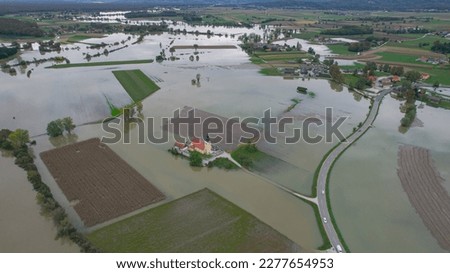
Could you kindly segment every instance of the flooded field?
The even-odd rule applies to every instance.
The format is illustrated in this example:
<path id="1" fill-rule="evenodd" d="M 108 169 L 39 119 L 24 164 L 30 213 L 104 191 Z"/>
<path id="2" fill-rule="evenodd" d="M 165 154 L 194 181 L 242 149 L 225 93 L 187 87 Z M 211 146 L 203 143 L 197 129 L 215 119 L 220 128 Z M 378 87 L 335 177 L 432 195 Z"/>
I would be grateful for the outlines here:
<path id="1" fill-rule="evenodd" d="M 32 190 L 32 186 L 27 180 L 26 173 L 14 164 L 13 158 L 0 156 L 0 253 L 10 252 L 17 253 L 30 252 L 28 253 L 48 252 L 52 253 L 63 252 L 79 252 L 78 247 L 70 242 L 64 242 L 60 240 L 55 240 L 56 230 L 51 219 L 44 218 L 40 213 L 40 208 L 36 201 L 36 193 Z"/>
<path id="2" fill-rule="evenodd" d="M 62 69 L 45 69 L 46 63 L 35 67 L 29 78 L 22 72 L 15 76 L 0 72 L 2 84 L 0 91 L 0 119 L 2 127 L 29 129 L 32 136 L 43 134 L 49 121 L 71 115 L 77 125 L 99 121 L 110 114 L 106 98 L 119 107 L 125 105 L 132 100 L 115 79 L 112 70 L 127 69 L 140 69 L 162 88 L 143 101 L 143 116 L 157 119 L 173 116 L 173 111 L 187 105 L 225 117 L 262 117 L 264 111 L 270 108 L 275 117 L 292 117 L 295 122 L 287 128 L 299 128 L 306 117 L 316 117 L 325 120 L 325 107 L 332 107 L 335 114 L 328 122 L 335 120 L 341 116 L 349 116 L 342 128 L 344 134 L 349 134 L 356 125 L 365 119 L 370 102 L 355 93 L 322 79 L 306 80 L 264 76 L 258 73 L 259 67 L 251 64 L 246 53 L 237 47 L 236 49 L 198 49 L 199 60 L 190 60 L 196 49 L 179 49 L 173 53 L 179 60 L 148 64 L 120 65 L 109 67 L 82 67 Z M 280 141 L 276 144 L 263 144 L 264 151 L 284 161 L 269 172 L 252 174 L 241 171 L 191 168 L 186 160 L 172 156 L 167 150 L 174 142 L 161 145 L 147 144 L 137 144 L 137 127 L 130 132 L 132 144 L 119 143 L 111 146 L 113 150 L 165 194 L 169 201 L 192 193 L 207 187 L 249 212 L 305 249 L 315 250 L 322 242 L 313 211 L 309 205 L 268 183 L 265 178 L 306 194 L 311 194 L 311 183 L 315 169 L 325 153 L 332 147 L 336 139 L 330 143 L 308 144 L 303 141 L 289 146 Z M 146 36 L 141 44 L 130 45 L 138 37 L 132 36 L 128 47 L 108 55 L 91 59 L 95 62 L 155 58 L 163 48 L 168 53 L 169 45 L 190 46 L 194 44 L 203 45 L 238 45 L 237 38 L 199 35 L 174 35 L 165 33 L 160 35 Z M 63 145 L 105 135 L 99 124 L 78 126 L 73 136 L 50 139 L 46 135 L 37 137 L 36 154 Z M 35 160 L 43 179 L 48 183 L 58 202 L 65 207 L 73 223 L 81 229 L 81 221 L 40 159 Z M 45 54 L 45 58 L 61 55 L 69 59 L 72 63 L 85 62 L 83 53 L 95 54 L 98 50 L 86 49 L 86 44 L 73 44 L 81 48 L 55 53 Z M 112 43 L 129 38 L 124 34 L 114 34 L 103 38 L 97 38 L 84 41 L 90 43 Z M 29 60 L 42 57 L 37 50 L 23 53 L 21 58 Z M 298 94 L 295 89 L 301 85 L 315 93 L 315 97 Z M 294 98 L 302 100 L 294 109 L 286 113 Z M 234 33 L 253 30 L 223 28 L 224 32 Z M 324 126 L 312 129 L 311 134 L 324 132 Z M 161 126 L 156 123 L 155 136 L 161 135 Z M 191 80 L 200 74 L 200 82 L 194 85 Z"/>
<path id="3" fill-rule="evenodd" d="M 331 202 L 337 223 L 350 249 L 354 252 L 443 252 L 438 243 L 432 236 L 410 203 L 397 174 L 398 167 L 397 162 L 399 145 L 406 144 L 422 147 L 430 150 L 437 170 L 444 179 L 443 185 L 446 190 L 450 191 L 450 139 L 447 137 L 450 133 L 449 127 L 444 125 L 450 116 L 450 111 L 425 106 L 423 109 L 418 109 L 417 118 L 423 122 L 423 127 L 410 128 L 407 133 L 399 132 L 400 119 L 404 116 L 399 110 L 400 102 L 387 96 L 383 102 L 374 127 L 368 131 L 365 135 L 340 158 L 332 172 L 330 183 Z"/>

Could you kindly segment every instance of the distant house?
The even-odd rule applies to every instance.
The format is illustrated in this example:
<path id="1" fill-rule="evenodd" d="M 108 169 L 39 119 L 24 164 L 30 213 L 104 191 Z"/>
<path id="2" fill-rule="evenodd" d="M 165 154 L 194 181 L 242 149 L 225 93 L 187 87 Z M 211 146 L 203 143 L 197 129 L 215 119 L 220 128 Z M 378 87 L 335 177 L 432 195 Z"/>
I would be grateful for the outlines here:
<path id="1" fill-rule="evenodd" d="M 372 82 L 372 83 L 376 82 L 377 78 L 376 76 L 368 76 L 368 80 Z"/>
<path id="2" fill-rule="evenodd" d="M 379 81 L 380 87 L 382 87 L 391 86 L 392 84 L 392 82 L 390 78 L 384 78 Z"/>
<path id="3" fill-rule="evenodd" d="M 422 80 L 426 80 L 430 78 L 430 75 L 427 73 L 421 73 L 421 78 Z"/>
<path id="4" fill-rule="evenodd" d="M 392 83 L 400 82 L 400 80 L 401 80 L 399 76 L 394 75 L 391 79 Z"/>

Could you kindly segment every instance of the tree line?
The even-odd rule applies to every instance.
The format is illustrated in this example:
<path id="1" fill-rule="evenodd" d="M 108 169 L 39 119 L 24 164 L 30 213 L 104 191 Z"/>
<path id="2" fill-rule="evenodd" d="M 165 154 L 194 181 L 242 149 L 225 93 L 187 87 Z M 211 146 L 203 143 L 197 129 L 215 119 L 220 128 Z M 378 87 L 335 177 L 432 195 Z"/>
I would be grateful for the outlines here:
<path id="1" fill-rule="evenodd" d="M 438 40 L 437 42 L 436 40 L 431 48 L 432 51 L 435 52 L 445 54 L 450 54 L 450 42 L 446 42 L 442 43 Z"/>
<path id="2" fill-rule="evenodd" d="M 373 28 L 372 28 L 368 26 L 342 26 L 341 28 L 335 29 L 328 29 L 321 31 L 321 34 L 326 35 L 358 35 L 369 34 L 373 34 Z"/>
<path id="3" fill-rule="evenodd" d="M 70 222 L 68 216 L 62 207 L 55 199 L 50 189 L 43 181 L 34 162 L 34 159 L 30 150 L 29 145 L 35 144 L 35 141 L 30 142 L 29 134 L 27 130 L 19 129 L 12 131 L 3 128 L 0 132 L 0 148 L 12 151 L 15 158 L 15 164 L 26 171 L 28 181 L 32 184 L 33 188 L 36 192 L 36 198 L 41 208 L 41 212 L 45 215 L 52 218 L 54 223 L 57 228 L 57 232 L 56 239 L 61 238 L 65 238 L 69 239 L 79 246 L 82 252 L 100 252 L 80 233 L 76 229 Z"/>
<path id="4" fill-rule="evenodd" d="M 1 48 L 0 46 L 0 59 L 4 59 L 14 55 L 17 54 L 18 50 L 16 47 L 6 47 L 2 46 Z"/>

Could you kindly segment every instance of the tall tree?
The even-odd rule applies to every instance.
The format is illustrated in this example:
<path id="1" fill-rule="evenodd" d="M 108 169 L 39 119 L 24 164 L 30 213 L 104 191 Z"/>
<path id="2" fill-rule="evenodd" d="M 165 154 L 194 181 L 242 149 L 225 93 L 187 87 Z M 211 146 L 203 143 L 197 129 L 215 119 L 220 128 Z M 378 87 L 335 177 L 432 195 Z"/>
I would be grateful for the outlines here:
<path id="1" fill-rule="evenodd" d="M 330 74 L 333 80 L 339 83 L 342 83 L 344 80 L 343 76 L 339 67 L 337 64 L 334 64 L 330 66 Z"/>
<path id="2" fill-rule="evenodd" d="M 62 122 L 64 129 L 69 133 L 67 134 L 71 134 L 72 130 L 75 129 L 76 125 L 73 122 L 72 118 L 70 117 L 66 117 L 64 118 L 63 118 Z"/>
<path id="3" fill-rule="evenodd" d="M 404 75 L 407 80 L 411 82 L 416 82 L 421 79 L 421 73 L 417 71 L 413 70 L 406 72 L 405 75 Z"/>
<path id="4" fill-rule="evenodd" d="M 29 143 L 30 139 L 29 138 L 29 134 L 27 130 L 19 129 L 16 130 L 9 134 L 9 140 L 14 148 L 19 148 L 28 143 Z"/>
<path id="5" fill-rule="evenodd" d="M 63 123 L 61 119 L 57 119 L 59 120 L 52 121 L 49 123 L 46 130 L 47 130 L 47 134 L 51 137 L 55 137 L 60 136 L 62 135 L 64 131 L 64 127 Z"/>

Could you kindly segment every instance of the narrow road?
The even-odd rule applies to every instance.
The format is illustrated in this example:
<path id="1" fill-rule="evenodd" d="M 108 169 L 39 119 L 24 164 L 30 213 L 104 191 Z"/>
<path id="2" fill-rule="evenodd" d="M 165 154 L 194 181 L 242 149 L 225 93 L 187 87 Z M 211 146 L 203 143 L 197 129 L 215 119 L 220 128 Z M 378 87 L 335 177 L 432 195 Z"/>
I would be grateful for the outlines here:
<path id="1" fill-rule="evenodd" d="M 324 228 L 331 244 L 334 250 L 343 249 L 340 251 L 345 252 L 345 250 L 338 236 L 335 228 L 331 220 L 330 214 L 328 210 L 326 186 L 328 175 L 333 164 L 339 156 L 342 153 L 360 137 L 371 127 L 377 116 L 380 104 L 383 98 L 393 90 L 387 89 L 381 91 L 374 99 L 371 109 L 367 118 L 361 127 L 353 134 L 344 141 L 339 144 L 327 157 L 320 168 L 317 183 L 317 195 L 319 211 Z"/>

